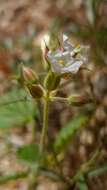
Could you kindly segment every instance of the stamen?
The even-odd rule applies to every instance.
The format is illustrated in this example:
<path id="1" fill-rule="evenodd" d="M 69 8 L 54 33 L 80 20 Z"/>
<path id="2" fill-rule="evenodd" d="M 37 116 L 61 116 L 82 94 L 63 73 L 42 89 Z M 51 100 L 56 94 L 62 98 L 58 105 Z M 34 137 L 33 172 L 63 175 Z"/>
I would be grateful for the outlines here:
<path id="1" fill-rule="evenodd" d="M 65 62 L 63 60 L 59 60 L 58 63 L 64 66 L 66 66 Z"/>
<path id="2" fill-rule="evenodd" d="M 81 48 L 80 44 L 78 44 L 71 53 L 71 56 L 75 58 L 78 54 L 79 52 L 80 54 Z"/>

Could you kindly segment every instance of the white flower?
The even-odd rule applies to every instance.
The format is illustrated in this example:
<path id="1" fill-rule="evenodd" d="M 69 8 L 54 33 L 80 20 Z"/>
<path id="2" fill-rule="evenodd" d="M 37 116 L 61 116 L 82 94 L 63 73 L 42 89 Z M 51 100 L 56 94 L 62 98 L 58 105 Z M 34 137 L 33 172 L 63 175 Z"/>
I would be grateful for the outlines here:
<path id="1" fill-rule="evenodd" d="M 75 48 L 74 47 L 69 41 L 68 36 L 67 37 L 64 33 L 63 37 L 62 41 L 63 39 L 63 45 L 65 50 L 71 51 Z"/>
<path id="2" fill-rule="evenodd" d="M 77 73 L 79 69 L 82 65 L 85 61 L 86 63 L 86 58 L 84 57 L 80 54 L 84 48 L 85 47 L 83 47 L 79 45 L 75 47 L 75 46 L 70 43 L 67 36 L 65 35 L 63 35 L 63 40 L 61 48 L 56 50 L 57 51 L 53 51 L 49 50 L 47 54 L 48 59 L 50 62 L 51 63 L 52 71 L 58 73 Z"/>

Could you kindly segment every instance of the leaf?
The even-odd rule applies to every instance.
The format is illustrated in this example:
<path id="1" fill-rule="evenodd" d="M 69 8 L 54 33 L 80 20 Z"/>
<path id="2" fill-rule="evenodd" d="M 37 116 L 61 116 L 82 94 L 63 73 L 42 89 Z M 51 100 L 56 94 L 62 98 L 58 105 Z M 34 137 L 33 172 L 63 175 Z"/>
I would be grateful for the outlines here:
<path id="1" fill-rule="evenodd" d="M 77 183 L 77 187 L 78 186 L 80 190 L 88 190 L 88 187 L 85 181 L 84 174 L 83 176 L 82 172 L 78 179 Z"/>
<path id="2" fill-rule="evenodd" d="M 11 180 L 15 180 L 24 178 L 28 176 L 28 172 L 15 172 L 17 173 L 13 173 L 2 176 L 0 176 L 0 184 L 3 184 Z"/>
<path id="3" fill-rule="evenodd" d="M 96 177 L 102 175 L 102 174 L 107 172 L 107 164 L 105 164 L 105 165 L 101 167 L 89 172 L 88 175 L 88 177 L 93 178 L 91 177 Z"/>
<path id="4" fill-rule="evenodd" d="M 87 184 L 84 182 L 78 182 L 79 189 L 82 190 L 88 190 Z"/>
<path id="5" fill-rule="evenodd" d="M 102 0 L 86 0 L 85 2 L 84 0 L 86 13 L 89 23 L 94 26 L 96 21 L 98 18 L 98 11 L 100 4 Z"/>
<path id="6" fill-rule="evenodd" d="M 32 101 L 28 101 L 23 99 L 27 96 L 26 95 L 25 91 L 21 90 L 16 90 L 11 92 L 10 92 L 0 97 L 0 128 L 7 128 L 12 127 L 21 126 L 25 123 L 30 121 L 33 120 L 34 114 L 38 115 L 37 114 L 37 107 L 35 110 L 35 106 L 34 106 Z M 19 100 L 21 99 L 22 101 Z M 12 102 L 13 100 L 13 104 Z"/>
<path id="7" fill-rule="evenodd" d="M 76 134 L 79 129 L 85 125 L 87 121 L 87 117 L 82 115 L 78 115 L 76 116 L 64 127 L 60 130 L 58 134 L 54 143 L 54 147 L 56 152 L 58 152 L 65 148 L 65 147 L 68 143 L 68 142 L 72 140 L 73 136 Z"/>
<path id="8" fill-rule="evenodd" d="M 18 149 L 17 154 L 18 158 L 24 162 L 30 165 L 35 164 L 39 161 L 40 157 L 40 155 L 39 146 L 36 144 L 27 144 L 29 145 L 24 145 L 24 146 Z"/>
<path id="9" fill-rule="evenodd" d="M 93 17 L 95 17 L 94 13 L 93 4 L 93 0 L 86 0 L 85 3 L 85 8 L 87 17 L 90 24 L 93 25 L 95 20 L 95 18 Z"/>
<path id="10" fill-rule="evenodd" d="M 49 168 L 40 167 L 40 169 L 39 169 L 42 174 L 43 175 L 47 177 L 52 178 L 50 179 L 57 181 L 55 180 L 60 181 L 64 181 L 63 176 L 62 176 L 58 173 L 57 173 L 53 170 L 47 169 Z"/>

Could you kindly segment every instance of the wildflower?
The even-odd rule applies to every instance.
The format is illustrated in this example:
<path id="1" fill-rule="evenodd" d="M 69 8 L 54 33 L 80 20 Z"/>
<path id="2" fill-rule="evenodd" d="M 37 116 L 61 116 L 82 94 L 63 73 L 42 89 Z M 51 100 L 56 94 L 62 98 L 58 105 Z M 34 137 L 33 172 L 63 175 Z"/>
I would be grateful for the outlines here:
<path id="1" fill-rule="evenodd" d="M 62 74 L 67 73 L 77 73 L 79 69 L 83 64 L 85 61 L 86 63 L 86 57 L 82 56 L 81 52 L 83 51 L 84 47 L 79 45 L 78 44 L 75 48 L 75 46 L 69 42 L 68 37 L 65 35 L 63 35 L 63 39 L 62 42 L 61 47 L 58 48 L 54 51 L 49 50 L 47 53 L 47 57 L 51 64 L 51 68 L 53 72 Z"/>

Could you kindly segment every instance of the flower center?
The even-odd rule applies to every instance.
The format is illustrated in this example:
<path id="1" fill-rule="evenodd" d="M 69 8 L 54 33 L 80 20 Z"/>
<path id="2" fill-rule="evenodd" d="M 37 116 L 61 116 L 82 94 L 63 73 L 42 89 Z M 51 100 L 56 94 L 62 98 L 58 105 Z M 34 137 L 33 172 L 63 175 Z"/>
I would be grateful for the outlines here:
<path id="1" fill-rule="evenodd" d="M 65 64 L 64 60 L 60 60 L 57 62 L 61 65 L 66 66 L 66 62 Z"/>

